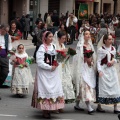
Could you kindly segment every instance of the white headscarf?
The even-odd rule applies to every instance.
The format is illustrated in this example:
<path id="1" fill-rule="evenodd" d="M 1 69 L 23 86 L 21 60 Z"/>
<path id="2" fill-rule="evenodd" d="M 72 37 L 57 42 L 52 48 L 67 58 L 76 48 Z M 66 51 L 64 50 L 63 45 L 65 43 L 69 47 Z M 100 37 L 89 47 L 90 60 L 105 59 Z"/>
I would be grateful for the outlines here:
<path id="1" fill-rule="evenodd" d="M 26 58 L 24 57 L 28 58 L 28 54 L 26 53 L 25 46 L 23 44 L 19 44 L 17 47 L 15 55 L 16 56 L 20 58 Z M 24 47 L 24 51 L 21 55 L 18 51 L 18 46 L 21 45 Z"/>

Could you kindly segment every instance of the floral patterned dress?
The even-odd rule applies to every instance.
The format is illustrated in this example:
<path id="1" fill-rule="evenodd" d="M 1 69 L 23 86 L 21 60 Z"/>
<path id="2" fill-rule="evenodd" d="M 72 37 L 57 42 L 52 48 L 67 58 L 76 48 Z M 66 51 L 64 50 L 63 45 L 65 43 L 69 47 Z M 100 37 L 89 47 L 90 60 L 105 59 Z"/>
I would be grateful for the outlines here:
<path id="1" fill-rule="evenodd" d="M 83 70 L 80 83 L 80 90 L 78 98 L 81 102 L 89 101 L 90 102 L 94 102 L 96 98 L 95 93 L 95 89 L 90 86 L 89 83 L 88 84 L 85 80 L 85 77 L 83 76 L 87 76 L 88 81 L 91 81 L 92 83 L 92 80 L 95 81 L 95 73 L 93 67 L 94 66 L 89 66 L 85 61 L 83 65 L 83 69 L 82 72 Z M 83 46 L 83 53 L 87 52 L 91 52 L 91 47 L 89 47 Z M 84 56 L 85 58 L 85 55 Z"/>
<path id="2" fill-rule="evenodd" d="M 32 76 L 31 71 L 28 65 L 25 67 L 21 67 L 19 66 L 26 62 L 27 56 L 24 56 L 16 54 L 16 59 L 18 60 L 14 63 L 13 72 L 13 76 L 11 88 L 11 92 L 14 94 L 27 94 L 29 91 L 29 86 L 31 82 L 32 84 L 33 80 Z"/>
<path id="3" fill-rule="evenodd" d="M 64 96 L 62 88 L 62 84 L 59 73 L 58 68 L 57 68 L 53 71 L 51 71 L 54 60 L 55 59 L 56 51 L 53 44 L 52 43 L 49 47 L 48 45 L 48 50 L 46 51 L 44 44 L 42 44 L 37 52 L 36 58 L 37 62 L 37 70 L 33 94 L 31 107 L 32 105 L 35 109 L 36 108 L 43 110 L 56 110 L 64 108 Z"/>

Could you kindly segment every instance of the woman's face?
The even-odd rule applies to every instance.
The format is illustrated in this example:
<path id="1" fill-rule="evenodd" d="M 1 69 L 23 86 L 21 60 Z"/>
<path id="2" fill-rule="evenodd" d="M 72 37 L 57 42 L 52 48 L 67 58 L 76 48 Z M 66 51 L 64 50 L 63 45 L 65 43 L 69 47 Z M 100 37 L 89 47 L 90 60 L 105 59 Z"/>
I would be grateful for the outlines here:
<path id="1" fill-rule="evenodd" d="M 12 23 L 11 28 L 16 29 L 16 24 L 14 23 Z"/>
<path id="2" fill-rule="evenodd" d="M 42 22 L 40 21 L 38 25 L 38 27 L 41 27 Z"/>
<path id="3" fill-rule="evenodd" d="M 64 43 L 66 40 L 66 35 L 65 35 L 60 38 L 59 39 L 59 43 Z"/>
<path id="4" fill-rule="evenodd" d="M 17 49 L 19 53 L 23 53 L 24 51 L 24 46 L 22 45 L 20 45 Z"/>
<path id="5" fill-rule="evenodd" d="M 113 41 L 113 39 L 111 35 L 109 35 L 107 40 L 103 41 L 105 42 L 105 45 L 112 45 Z"/>
<path id="6" fill-rule="evenodd" d="M 46 43 L 49 44 L 53 41 L 53 34 L 51 33 L 47 36 L 46 41 Z"/>
<path id="7" fill-rule="evenodd" d="M 63 24 L 62 26 L 61 24 L 61 28 L 63 31 L 65 26 Z"/>
<path id="8" fill-rule="evenodd" d="M 85 31 L 84 36 L 84 40 L 87 41 L 91 38 L 90 32 L 89 31 Z"/>

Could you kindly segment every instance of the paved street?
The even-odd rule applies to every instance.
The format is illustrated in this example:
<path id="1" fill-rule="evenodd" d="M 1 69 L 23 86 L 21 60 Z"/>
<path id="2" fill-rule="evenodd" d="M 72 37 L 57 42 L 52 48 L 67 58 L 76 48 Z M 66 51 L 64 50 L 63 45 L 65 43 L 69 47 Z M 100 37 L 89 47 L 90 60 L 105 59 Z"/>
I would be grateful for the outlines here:
<path id="1" fill-rule="evenodd" d="M 34 85 L 30 86 L 30 93 L 24 98 L 18 98 L 11 94 L 10 89 L 11 88 L 1 88 L 0 91 L 2 98 L 2 100 L 0 102 L 0 120 L 39 120 L 39 119 L 43 120 L 43 118 L 41 116 L 42 114 L 40 110 L 34 109 L 31 106 L 31 99 L 33 90 L 33 86 Z M 61 120 L 118 120 L 117 115 L 115 114 L 113 114 L 113 107 L 111 106 L 103 106 L 103 107 L 106 111 L 106 113 L 97 113 L 97 112 L 93 115 L 89 115 L 87 114 L 86 105 L 82 103 L 81 106 L 81 107 L 85 108 L 85 111 L 83 112 L 75 111 L 73 107 L 74 107 L 74 104 L 71 104 L 65 105 L 64 113 L 60 114 L 52 114 L 52 119 Z M 26 47 L 27 51 L 27 53 L 30 55 L 28 56 L 32 56 L 34 51 L 34 47 L 31 42 L 30 40 L 25 41 L 23 40 L 22 39 L 22 43 L 24 43 Z M 35 75 L 36 69 L 36 64 L 32 64 L 34 65 L 31 65 L 31 70 L 34 78 Z M 71 46 L 74 48 L 75 48 L 76 42 L 73 42 L 75 43 Z M 93 108 L 96 109 L 96 105 L 94 104 L 93 103 Z"/>

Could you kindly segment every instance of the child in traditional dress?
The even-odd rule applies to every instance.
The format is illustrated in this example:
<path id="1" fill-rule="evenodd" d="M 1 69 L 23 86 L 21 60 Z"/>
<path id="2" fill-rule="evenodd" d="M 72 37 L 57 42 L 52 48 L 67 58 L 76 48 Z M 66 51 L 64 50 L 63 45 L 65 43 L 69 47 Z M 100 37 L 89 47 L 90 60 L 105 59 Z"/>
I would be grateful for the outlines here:
<path id="1" fill-rule="evenodd" d="M 29 91 L 29 84 L 33 82 L 33 80 L 30 68 L 29 69 L 29 65 L 26 61 L 28 57 L 27 52 L 26 54 L 24 46 L 23 44 L 19 44 L 17 48 L 17 50 L 15 54 L 13 62 L 14 62 L 14 63 L 13 67 L 14 66 L 12 83 L 11 90 L 13 94 L 16 94 L 20 96 L 18 97 L 23 97 L 23 95 L 28 93 Z"/>

